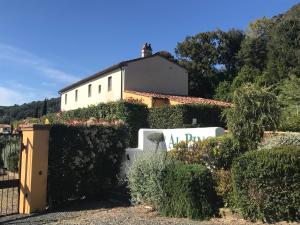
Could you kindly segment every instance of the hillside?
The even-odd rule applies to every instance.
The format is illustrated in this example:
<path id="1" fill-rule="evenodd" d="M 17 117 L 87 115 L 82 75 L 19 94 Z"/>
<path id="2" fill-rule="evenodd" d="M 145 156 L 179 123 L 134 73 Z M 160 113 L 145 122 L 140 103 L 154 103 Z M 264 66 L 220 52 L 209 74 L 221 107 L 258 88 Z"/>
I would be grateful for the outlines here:
<path id="1" fill-rule="evenodd" d="M 21 105 L 7 106 L 0 106 L 0 123 L 9 123 L 15 120 L 18 120 L 30 117 L 35 117 L 36 115 L 40 116 L 42 113 L 43 108 L 44 104 L 44 101 L 32 101 L 34 102 L 26 103 Z M 60 98 L 54 98 L 47 100 L 47 113 L 56 112 L 60 111 Z"/>

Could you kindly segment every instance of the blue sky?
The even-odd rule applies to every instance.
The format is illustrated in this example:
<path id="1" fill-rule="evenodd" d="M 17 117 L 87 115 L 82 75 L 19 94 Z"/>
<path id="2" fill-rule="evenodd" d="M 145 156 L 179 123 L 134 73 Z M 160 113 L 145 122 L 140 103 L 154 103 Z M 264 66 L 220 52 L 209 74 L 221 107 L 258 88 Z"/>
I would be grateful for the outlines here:
<path id="1" fill-rule="evenodd" d="M 34 100 L 40 100 L 58 96 L 58 90 L 71 83 L 94 73 L 122 60 L 139 57 L 140 49 L 145 42 L 151 42 L 154 51 L 166 50 L 173 53 L 177 43 L 183 41 L 187 35 L 193 35 L 200 32 L 213 30 L 218 28 L 224 30 L 232 28 L 246 29 L 249 22 L 264 16 L 270 17 L 284 12 L 300 0 L 186 0 L 162 0 L 158 1 L 134 0 L 121 1 L 111 0 L 107 1 L 95 0 L 28 0 L 24 1 L 12 0 L 0 0 L 0 105 L 7 105 L 20 104 Z"/>

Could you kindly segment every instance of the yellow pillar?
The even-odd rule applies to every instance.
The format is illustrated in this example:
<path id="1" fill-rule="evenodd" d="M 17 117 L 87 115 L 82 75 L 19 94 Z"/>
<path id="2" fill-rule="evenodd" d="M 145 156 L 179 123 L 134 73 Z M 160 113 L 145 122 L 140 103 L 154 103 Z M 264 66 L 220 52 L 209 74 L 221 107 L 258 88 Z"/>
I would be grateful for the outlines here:
<path id="1" fill-rule="evenodd" d="M 19 213 L 28 214 L 33 212 L 45 210 L 46 205 L 47 189 L 48 160 L 49 127 L 48 125 L 29 125 L 31 126 L 22 127 L 22 135 L 23 133 L 22 142 L 24 147 L 21 154 L 20 188 Z"/>

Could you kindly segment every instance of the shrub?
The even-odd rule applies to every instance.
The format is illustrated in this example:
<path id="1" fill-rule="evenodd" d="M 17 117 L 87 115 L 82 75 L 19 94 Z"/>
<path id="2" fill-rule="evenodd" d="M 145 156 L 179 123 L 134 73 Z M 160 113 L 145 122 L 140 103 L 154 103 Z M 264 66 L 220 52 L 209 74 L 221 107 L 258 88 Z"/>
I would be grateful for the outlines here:
<path id="1" fill-rule="evenodd" d="M 300 115 L 299 115 L 295 113 L 285 112 L 281 119 L 280 124 L 279 130 L 283 131 L 300 132 Z"/>
<path id="2" fill-rule="evenodd" d="M 253 220 L 260 219 L 270 222 L 281 220 L 286 220 L 288 221 L 300 219 L 300 148 L 298 147 L 280 147 L 267 150 L 247 152 L 236 160 L 233 165 L 232 170 L 233 190 L 235 205 L 240 209 L 242 214 L 245 218 Z"/>
<path id="3" fill-rule="evenodd" d="M 128 127 L 129 139 L 129 143 L 131 147 L 136 147 L 138 140 L 138 130 L 141 128 L 147 128 L 148 126 L 147 120 L 148 114 L 148 109 L 146 105 L 142 104 L 134 103 L 123 101 L 115 101 L 117 102 L 101 103 L 96 106 L 91 106 L 87 108 L 82 108 L 63 112 L 58 117 L 57 114 L 48 114 L 47 117 L 51 124 L 60 124 L 66 121 L 76 119 L 87 119 L 92 118 L 110 120 L 121 120 L 125 122 Z"/>
<path id="4" fill-rule="evenodd" d="M 174 164 L 168 166 L 164 174 L 162 185 L 164 196 L 161 202 L 161 206 L 159 208 L 160 213 L 167 216 L 178 217 L 186 217 L 194 219 L 205 219 L 210 217 L 215 214 L 217 198 L 213 185 L 213 180 L 210 171 L 202 165 L 196 164 L 192 164 L 188 165 L 184 164 Z"/>
<path id="5" fill-rule="evenodd" d="M 10 171 L 13 172 L 17 172 L 19 167 L 19 163 L 20 145 L 20 140 L 18 136 L 13 136 L 7 135 L 9 136 L 3 136 L 2 139 L 2 149 L 0 149 L 0 153 L 1 153 L 0 157 L 1 157 L 0 161 L 0 165 L 1 165 L 6 168 Z"/>
<path id="6" fill-rule="evenodd" d="M 1 135 L 0 136 L 0 167 L 3 167 L 4 165 L 3 154 L 3 150 L 6 145 L 7 141 L 7 138 L 5 136 Z"/>
<path id="7" fill-rule="evenodd" d="M 17 151 L 13 151 L 9 153 L 7 157 L 7 166 L 8 170 L 13 172 L 17 172 L 19 168 L 19 152 Z"/>
<path id="8" fill-rule="evenodd" d="M 120 165 L 125 151 L 127 136 L 127 129 L 123 126 L 116 127 L 112 126 L 77 126 L 53 125 L 50 130 L 49 145 L 48 187 L 48 196 L 49 204 L 53 206 L 67 201 L 70 199 L 78 199 L 76 198 L 95 196 L 103 197 L 109 189 L 115 185 L 117 181 L 117 176 L 120 170 Z"/>
<path id="9" fill-rule="evenodd" d="M 149 124 L 150 128 L 161 128 L 159 129 L 168 128 L 176 128 L 191 127 L 192 122 L 193 118 L 197 118 L 197 127 L 204 127 L 215 126 L 224 127 L 225 124 L 221 117 L 222 112 L 223 108 L 218 106 L 208 105 L 203 105 L 197 104 L 193 105 L 189 104 L 182 104 L 180 105 L 158 107 L 149 109 Z"/>
<path id="10" fill-rule="evenodd" d="M 199 163 L 204 165 L 212 169 L 216 168 L 220 168 L 229 169 L 231 166 L 233 159 L 240 155 L 242 153 L 238 145 L 234 142 L 232 136 L 229 134 L 218 136 L 219 137 L 205 139 L 197 142 L 192 143 L 188 143 L 182 142 L 176 145 L 174 149 L 170 151 L 170 155 L 177 160 L 187 163 Z"/>
<path id="11" fill-rule="evenodd" d="M 161 152 L 157 153 L 151 152 L 147 152 L 141 154 L 134 160 L 132 165 L 129 168 L 127 178 L 128 176 L 128 186 L 131 193 L 132 200 L 136 203 L 140 203 L 149 204 L 156 208 L 159 208 L 163 195 L 162 184 L 163 180 L 162 179 L 165 168 L 173 162 L 168 158 L 167 159 L 166 153 Z"/>
<path id="12" fill-rule="evenodd" d="M 261 142 L 258 148 L 259 150 L 264 149 L 271 149 L 275 147 L 288 146 L 296 146 L 300 147 L 300 134 L 296 134 L 290 133 L 291 134 L 287 134 L 278 136 L 273 136 L 265 138 L 262 143 Z"/>
<path id="13" fill-rule="evenodd" d="M 214 171 L 213 172 L 213 177 L 215 181 L 215 186 L 216 192 L 220 199 L 222 200 L 223 206 L 228 207 L 233 207 L 234 205 L 233 201 L 232 200 L 232 185 L 231 174 L 230 170 L 218 169 Z"/>
<path id="14" fill-rule="evenodd" d="M 233 99 L 234 107 L 229 108 L 225 111 L 228 128 L 232 133 L 235 140 L 243 149 L 247 150 L 251 150 L 256 149 L 257 145 L 261 141 L 263 137 L 264 131 L 268 130 L 272 130 L 276 129 L 279 121 L 280 113 L 280 109 L 275 95 L 271 93 L 268 89 L 264 88 L 258 88 L 251 84 L 246 84 L 234 92 Z"/>

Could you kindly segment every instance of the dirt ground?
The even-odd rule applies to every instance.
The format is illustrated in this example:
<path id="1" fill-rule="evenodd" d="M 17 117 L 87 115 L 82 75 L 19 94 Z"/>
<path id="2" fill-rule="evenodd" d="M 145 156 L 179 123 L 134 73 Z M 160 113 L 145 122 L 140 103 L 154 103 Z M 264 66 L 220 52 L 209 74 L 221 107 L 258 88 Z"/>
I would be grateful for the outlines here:
<path id="1" fill-rule="evenodd" d="M 69 225 L 73 224 L 108 225 L 160 225 L 167 225 L 171 224 L 178 225 L 262 225 L 262 222 L 253 223 L 240 219 L 235 216 L 229 216 L 225 218 L 214 218 L 207 221 L 198 221 L 182 218 L 169 218 L 160 216 L 150 208 L 145 206 L 107 206 L 107 204 L 96 202 L 94 203 L 87 203 L 90 205 L 81 205 L 81 208 L 85 208 L 79 210 L 75 208 L 71 209 L 66 209 L 63 211 L 49 212 L 40 214 L 24 215 L 18 215 L 0 218 L 0 223 L 5 224 L 56 224 Z M 280 222 L 275 225 L 295 225 L 300 223 L 293 223 Z"/>

